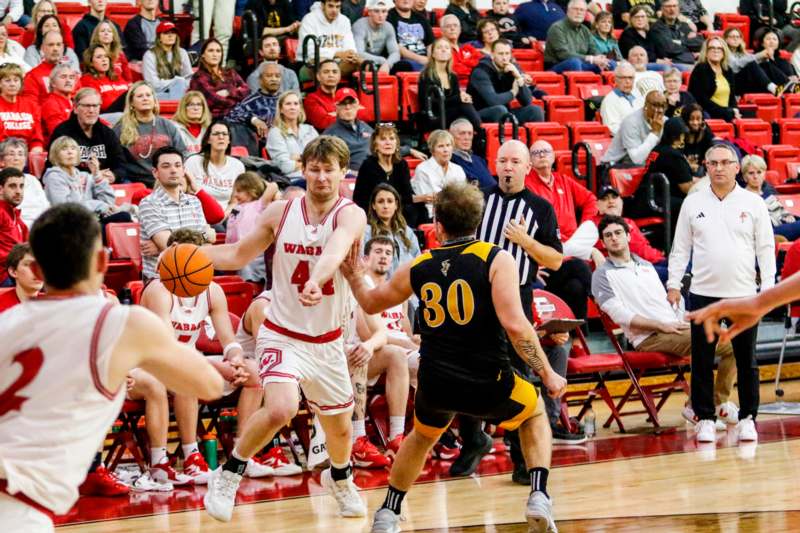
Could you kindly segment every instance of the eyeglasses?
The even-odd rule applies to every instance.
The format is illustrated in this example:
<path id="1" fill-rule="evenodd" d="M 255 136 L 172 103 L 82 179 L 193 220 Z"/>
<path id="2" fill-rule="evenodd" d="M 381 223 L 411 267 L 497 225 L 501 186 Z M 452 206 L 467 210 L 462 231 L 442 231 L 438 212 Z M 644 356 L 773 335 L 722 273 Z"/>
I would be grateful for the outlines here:
<path id="1" fill-rule="evenodd" d="M 546 149 L 542 149 L 538 150 L 533 150 L 530 152 L 532 157 L 543 157 L 553 153 L 552 150 Z"/>
<path id="2" fill-rule="evenodd" d="M 391 129 L 396 129 L 396 125 L 392 122 L 382 122 L 376 124 L 376 129 L 380 129 L 384 128 Z"/>
<path id="3" fill-rule="evenodd" d="M 100 108 L 101 106 L 101 104 L 87 104 L 81 103 L 77 106 L 80 107 L 91 109 Z"/>
<path id="4" fill-rule="evenodd" d="M 738 162 L 737 161 L 731 160 L 721 160 L 719 161 L 706 161 L 705 165 L 708 168 L 723 168 L 728 167 Z"/>

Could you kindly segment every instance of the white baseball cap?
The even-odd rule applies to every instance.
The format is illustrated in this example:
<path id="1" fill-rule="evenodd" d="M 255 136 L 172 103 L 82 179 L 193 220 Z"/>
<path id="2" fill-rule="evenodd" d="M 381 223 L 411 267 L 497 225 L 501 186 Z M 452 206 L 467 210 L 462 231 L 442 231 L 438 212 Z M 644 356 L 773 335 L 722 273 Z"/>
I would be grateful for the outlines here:
<path id="1" fill-rule="evenodd" d="M 394 8 L 394 4 L 392 0 L 367 0 L 366 5 L 366 9 L 369 10 L 384 8 L 388 10 Z"/>

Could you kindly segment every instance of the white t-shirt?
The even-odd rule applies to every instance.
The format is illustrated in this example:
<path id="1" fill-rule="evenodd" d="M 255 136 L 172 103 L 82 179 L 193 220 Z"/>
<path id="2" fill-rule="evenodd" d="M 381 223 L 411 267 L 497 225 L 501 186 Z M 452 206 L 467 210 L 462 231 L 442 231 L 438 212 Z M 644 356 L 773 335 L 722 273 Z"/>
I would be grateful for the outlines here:
<path id="1" fill-rule="evenodd" d="M 228 156 L 223 167 L 218 167 L 209 161 L 207 172 L 203 167 L 203 158 L 202 154 L 196 154 L 191 156 L 186 160 L 185 167 L 196 179 L 202 181 L 202 188 L 213 197 L 220 205 L 224 209 L 226 208 L 233 192 L 233 185 L 236 178 L 245 171 L 244 165 L 236 158 Z"/>

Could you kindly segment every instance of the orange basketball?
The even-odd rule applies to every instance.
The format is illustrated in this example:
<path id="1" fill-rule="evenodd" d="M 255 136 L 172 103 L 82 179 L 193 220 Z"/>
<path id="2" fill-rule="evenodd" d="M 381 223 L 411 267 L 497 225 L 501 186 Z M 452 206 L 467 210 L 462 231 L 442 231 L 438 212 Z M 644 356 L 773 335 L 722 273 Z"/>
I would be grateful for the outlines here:
<path id="1" fill-rule="evenodd" d="M 158 265 L 160 280 L 167 290 L 179 297 L 194 297 L 207 289 L 213 278 L 214 271 L 212 263 L 207 256 L 199 247 L 192 244 L 184 243 L 167 249 L 162 255 Z"/>

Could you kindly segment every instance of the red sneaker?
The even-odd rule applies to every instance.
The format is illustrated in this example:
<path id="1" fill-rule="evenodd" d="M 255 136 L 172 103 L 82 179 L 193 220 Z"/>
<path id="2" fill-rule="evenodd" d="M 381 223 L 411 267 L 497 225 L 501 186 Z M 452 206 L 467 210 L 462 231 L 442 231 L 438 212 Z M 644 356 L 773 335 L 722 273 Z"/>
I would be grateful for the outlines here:
<path id="1" fill-rule="evenodd" d="M 174 468 L 170 465 L 168 461 L 164 461 L 164 462 L 151 466 L 150 474 L 152 479 L 158 483 L 170 483 L 175 486 L 192 484 L 193 480 L 190 476 L 176 472 Z"/>
<path id="2" fill-rule="evenodd" d="M 389 466 L 391 462 L 385 455 L 381 454 L 379 450 L 370 442 L 366 436 L 360 436 L 353 444 L 351 455 L 354 466 L 361 468 L 384 468 Z"/>
<path id="3" fill-rule="evenodd" d="M 272 468 L 274 472 L 273 476 L 290 476 L 297 475 L 302 473 L 302 468 L 298 465 L 287 458 L 281 446 L 275 446 L 267 452 L 259 457 L 255 458 L 260 463 Z"/>
<path id="4" fill-rule="evenodd" d="M 94 472 L 90 472 L 83 483 L 79 486 L 79 494 L 86 496 L 107 496 L 109 497 L 125 495 L 129 493 L 129 487 L 116 478 L 116 476 L 105 468 L 105 466 L 101 465 Z"/>
<path id="5" fill-rule="evenodd" d="M 460 446 L 458 441 L 454 440 L 451 442 L 444 442 L 440 439 L 434 446 L 433 451 L 433 456 L 441 460 L 453 460 L 460 455 Z"/>
<path id="6" fill-rule="evenodd" d="M 189 455 L 183 462 L 183 470 L 185 475 L 191 478 L 196 485 L 203 484 L 207 484 L 210 474 L 209 468 L 203 456 L 198 451 Z"/>
<path id="7" fill-rule="evenodd" d="M 400 434 L 393 439 L 387 443 L 387 452 L 394 456 L 398 453 L 400 447 L 404 439 L 404 435 Z"/>

